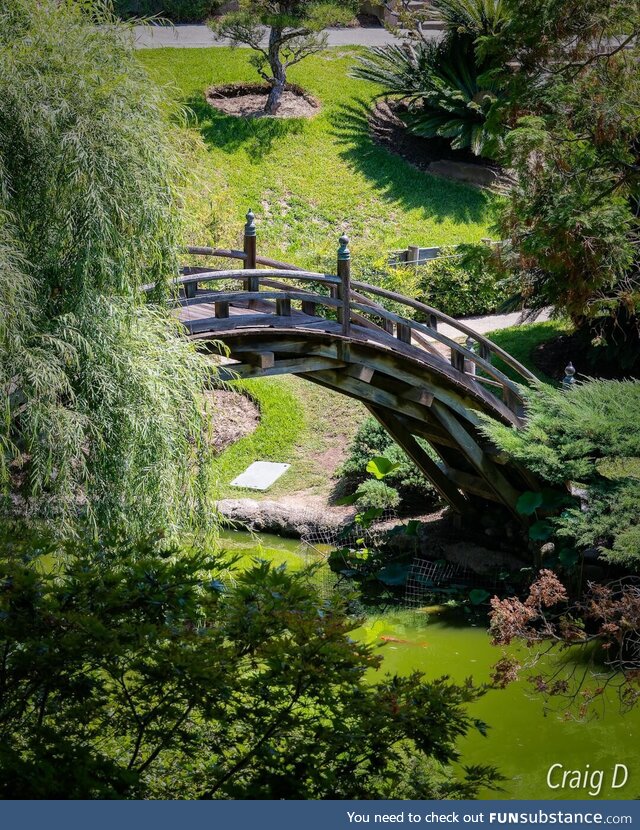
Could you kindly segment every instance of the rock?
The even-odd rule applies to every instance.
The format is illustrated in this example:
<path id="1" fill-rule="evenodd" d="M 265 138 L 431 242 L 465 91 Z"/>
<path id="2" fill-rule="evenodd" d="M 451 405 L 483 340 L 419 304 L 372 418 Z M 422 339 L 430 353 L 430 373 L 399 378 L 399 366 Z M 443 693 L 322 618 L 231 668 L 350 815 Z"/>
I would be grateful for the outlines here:
<path id="1" fill-rule="evenodd" d="M 517 557 L 511 552 L 505 552 L 492 550 L 467 542 L 457 542 L 444 545 L 442 551 L 445 559 L 482 576 L 494 573 L 499 570 L 505 570 L 511 572 L 519 571 L 528 564 Z"/>
<path id="2" fill-rule="evenodd" d="M 482 187 L 492 187 L 496 185 L 499 179 L 498 173 L 490 167 L 479 164 L 474 164 L 450 160 L 439 160 L 431 163 L 428 167 L 428 172 L 446 178 L 460 181 Z"/>
<path id="3" fill-rule="evenodd" d="M 217 508 L 221 515 L 231 524 L 236 524 L 257 532 L 270 533 L 293 538 L 299 538 L 311 534 L 325 533 L 333 535 L 346 521 L 346 517 L 333 515 L 329 511 L 319 512 L 270 500 L 259 501 L 246 498 L 244 499 L 225 499 L 217 502 Z"/>

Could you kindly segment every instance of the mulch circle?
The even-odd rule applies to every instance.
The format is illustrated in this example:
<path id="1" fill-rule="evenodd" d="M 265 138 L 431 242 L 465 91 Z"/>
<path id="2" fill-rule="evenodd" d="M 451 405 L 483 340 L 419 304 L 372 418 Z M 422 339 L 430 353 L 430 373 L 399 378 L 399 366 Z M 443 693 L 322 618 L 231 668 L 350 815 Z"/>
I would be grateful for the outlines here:
<path id="1" fill-rule="evenodd" d="M 253 118 L 273 117 L 278 118 L 310 118 L 317 114 L 321 108 L 320 101 L 300 87 L 293 84 L 287 84 L 280 102 L 280 106 L 275 115 L 267 115 L 264 111 L 270 89 L 267 84 L 248 84 L 244 83 L 212 87 L 206 93 L 206 100 L 211 107 L 226 114 L 238 117 Z"/>

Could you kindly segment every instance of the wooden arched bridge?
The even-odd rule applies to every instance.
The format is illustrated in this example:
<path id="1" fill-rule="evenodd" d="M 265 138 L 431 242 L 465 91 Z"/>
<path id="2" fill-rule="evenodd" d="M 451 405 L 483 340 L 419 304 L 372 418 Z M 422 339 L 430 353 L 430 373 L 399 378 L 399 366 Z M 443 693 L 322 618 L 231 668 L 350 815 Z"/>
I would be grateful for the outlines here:
<path id="1" fill-rule="evenodd" d="M 492 363 L 498 357 L 524 385 L 535 379 L 531 372 L 502 349 L 466 325 L 419 301 L 352 279 L 347 237 L 340 238 L 335 275 L 307 271 L 256 255 L 256 229 L 252 212 L 247 215 L 243 251 L 192 247 L 187 252 L 202 257 L 235 259 L 244 267 L 221 270 L 203 265 L 184 267 L 177 282 L 180 288 L 177 311 L 191 338 L 223 343 L 234 363 L 222 367 L 222 379 L 243 378 L 290 373 L 360 400 L 432 482 L 444 500 L 459 514 L 480 508 L 484 500 L 501 503 L 515 516 L 517 499 L 523 491 L 537 487 L 526 471 L 505 459 L 478 430 L 481 413 L 517 428 L 522 424 L 523 404 L 520 386 Z M 417 439 L 425 441 L 436 451 L 436 462 Z"/>

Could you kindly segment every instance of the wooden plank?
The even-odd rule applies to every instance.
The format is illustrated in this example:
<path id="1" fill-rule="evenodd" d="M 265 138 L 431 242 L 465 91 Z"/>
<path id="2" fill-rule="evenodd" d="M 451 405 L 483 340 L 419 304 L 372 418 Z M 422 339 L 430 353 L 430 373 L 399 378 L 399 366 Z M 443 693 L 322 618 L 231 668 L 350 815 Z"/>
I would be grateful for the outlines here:
<path id="1" fill-rule="evenodd" d="M 347 364 L 324 358 L 306 358 L 304 359 L 277 360 L 272 367 L 263 368 L 246 363 L 230 364 L 220 367 L 217 372 L 219 380 L 224 382 L 242 379 L 289 374 L 302 374 L 332 369 L 343 369 Z"/>
<path id="2" fill-rule="evenodd" d="M 371 367 L 367 367 L 362 365 L 355 364 L 350 366 L 346 371 L 347 374 L 365 383 L 370 383 L 374 375 L 374 371 Z"/>
<path id="3" fill-rule="evenodd" d="M 405 343 L 410 344 L 412 331 L 410 326 L 401 323 L 397 323 L 396 330 L 396 335 L 398 340 Z"/>
<path id="4" fill-rule="evenodd" d="M 446 473 L 447 477 L 460 489 L 465 492 L 492 501 L 502 504 L 502 501 L 486 483 L 483 478 L 445 465 Z"/>
<path id="5" fill-rule="evenodd" d="M 505 505 L 521 520 L 521 518 L 516 509 L 516 504 L 520 494 L 510 483 L 472 436 L 449 410 L 438 401 L 434 401 L 431 410 L 443 426 L 457 443 L 460 449 Z"/>
<path id="6" fill-rule="evenodd" d="M 271 351 L 261 351 L 255 353 L 246 355 L 246 361 L 252 366 L 262 369 L 272 368 L 275 363 L 275 354 Z"/>
<path id="7" fill-rule="evenodd" d="M 452 347 L 451 350 L 450 360 L 451 364 L 457 371 L 464 372 L 465 370 L 465 355 L 461 353 Z"/>
<path id="8" fill-rule="evenodd" d="M 216 302 L 214 306 L 215 312 L 215 317 L 221 319 L 229 317 L 229 303 L 225 302 Z"/>
<path id="9" fill-rule="evenodd" d="M 468 501 L 455 485 L 448 479 L 446 475 L 438 465 L 425 451 L 419 444 L 414 437 L 394 415 L 387 410 L 371 405 L 366 405 L 369 411 L 387 431 L 396 442 L 407 454 L 420 470 L 431 482 L 440 495 L 456 512 L 465 513 L 469 507 Z"/>
<path id="10" fill-rule="evenodd" d="M 324 324 L 324 318 L 313 318 L 305 316 L 300 318 L 263 314 L 252 313 L 239 315 L 228 319 L 218 320 L 214 317 L 210 317 L 192 321 L 183 321 L 191 334 L 209 332 L 217 334 L 236 329 L 249 328 L 297 328 L 304 329 L 315 323 Z"/>
<path id="11" fill-rule="evenodd" d="M 385 407 L 402 413 L 406 413 L 418 420 L 425 419 L 425 410 L 417 404 L 404 400 L 393 394 L 376 387 L 373 383 L 365 383 L 342 372 L 334 371 L 323 371 L 315 375 L 328 385 L 341 391 L 350 392 L 364 402 Z"/>
<path id="12" fill-rule="evenodd" d="M 181 307 L 190 307 L 220 301 L 224 301 L 239 305 L 252 301 L 269 301 L 283 299 L 298 301 L 306 301 L 319 305 L 335 308 L 341 305 L 340 301 L 327 296 L 301 290 L 290 289 L 286 290 L 265 291 L 261 290 L 257 292 L 245 291 L 199 291 L 197 296 L 188 301 L 183 298 L 180 302 Z"/>
<path id="13" fill-rule="evenodd" d="M 421 406 L 430 407 L 434 400 L 434 395 L 425 388 L 423 387 L 415 387 L 417 388 L 412 388 L 407 391 L 402 393 L 402 397 L 420 404 Z"/>

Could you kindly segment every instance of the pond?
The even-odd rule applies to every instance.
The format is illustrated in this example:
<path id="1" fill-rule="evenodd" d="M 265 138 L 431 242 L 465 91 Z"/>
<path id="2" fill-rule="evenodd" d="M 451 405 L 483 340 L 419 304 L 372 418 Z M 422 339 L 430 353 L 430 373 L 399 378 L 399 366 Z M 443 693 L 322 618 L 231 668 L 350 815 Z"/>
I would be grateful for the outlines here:
<path id="1" fill-rule="evenodd" d="M 602 787 L 596 798 L 631 799 L 640 797 L 640 708 L 623 715 L 613 694 L 598 718 L 583 722 L 568 718 L 561 712 L 546 711 L 541 697 L 532 693 L 531 685 L 523 679 L 503 690 L 493 690 L 471 707 L 470 712 L 490 725 L 486 738 L 475 732 L 459 743 L 463 764 L 488 763 L 495 765 L 506 778 L 499 799 L 528 799 L 589 798 L 588 789 L 549 789 L 546 775 L 552 765 L 559 764 L 566 770 L 586 772 L 588 777 L 595 770 L 605 770 Z M 369 615 L 365 624 L 355 635 L 370 638 L 373 634 L 384 659 L 380 672 L 405 673 L 418 669 L 430 678 L 445 674 L 460 682 L 471 675 L 477 683 L 489 680 L 491 668 L 501 655 L 502 650 L 492 647 L 484 627 L 463 622 L 444 611 L 426 614 L 408 609 Z M 299 541 L 264 535 L 254 535 L 242 532 L 225 532 L 222 536 L 222 545 L 249 558 L 256 556 L 299 568 L 305 561 Z M 613 790 L 611 779 L 615 764 L 625 764 L 630 772 L 626 785 Z M 551 782 L 555 783 L 561 768 L 556 766 Z M 483 797 L 497 797 L 487 791 Z"/>

